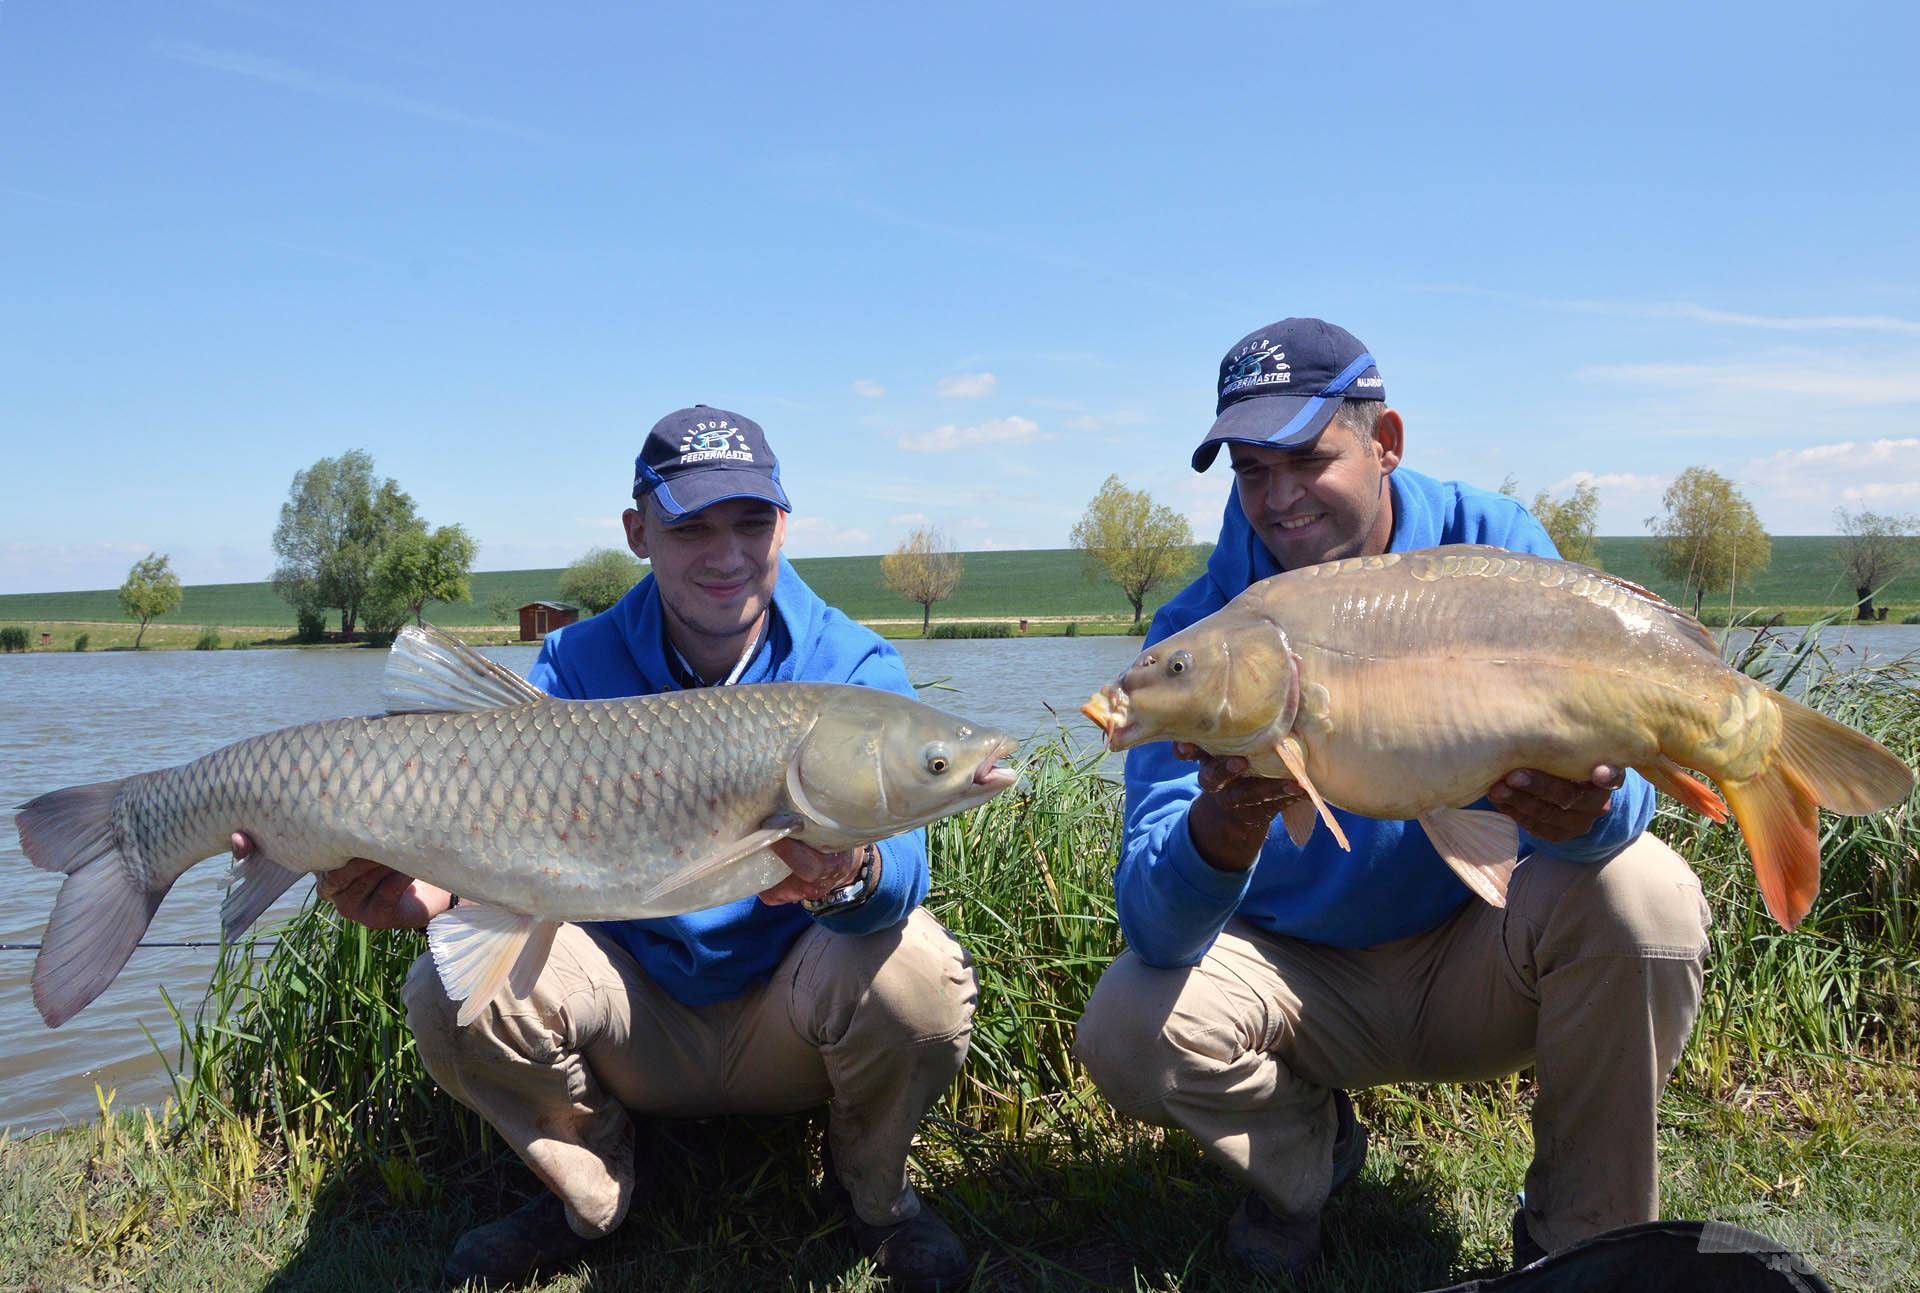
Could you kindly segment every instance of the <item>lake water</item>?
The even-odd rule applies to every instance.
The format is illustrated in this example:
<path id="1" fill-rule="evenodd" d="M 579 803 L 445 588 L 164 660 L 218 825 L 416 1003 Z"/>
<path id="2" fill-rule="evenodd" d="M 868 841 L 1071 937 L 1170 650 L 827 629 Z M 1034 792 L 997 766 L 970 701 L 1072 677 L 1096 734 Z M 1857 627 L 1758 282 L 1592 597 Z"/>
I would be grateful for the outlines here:
<path id="1" fill-rule="evenodd" d="M 40 653 L 0 657 L 0 803 L 11 807 L 54 788 L 123 776 L 188 761 L 231 741 L 286 725 L 375 711 L 379 706 L 382 651 Z M 45 1028 L 31 1001 L 32 951 L 0 951 L 0 1035 L 14 1039 L 0 1049 L 0 1127 L 33 1130 L 93 1115 L 95 1083 L 118 1090 L 118 1107 L 160 1102 L 168 1092 L 164 1068 L 148 1033 L 173 1057 L 175 1032 L 159 991 L 162 986 L 189 1018 L 203 995 L 215 950 L 139 948 L 108 990 L 57 1031 Z M 928 703 L 1026 738 L 1064 726 L 1083 739 L 1094 733 L 1076 709 L 1094 689 L 1115 677 L 1139 650 L 1138 638 L 1091 637 L 900 642 L 899 647 L 916 684 L 944 680 L 944 688 L 922 692 Z M 9 821 L 0 837 L 0 944 L 37 942 L 62 879 L 28 864 Z M 157 913 L 146 939 L 154 942 L 216 940 L 226 865 L 217 859 L 186 872 Z M 523 674 L 533 664 L 534 648 L 488 648 L 487 654 Z M 311 889 L 303 880 L 263 920 L 297 909 Z"/>

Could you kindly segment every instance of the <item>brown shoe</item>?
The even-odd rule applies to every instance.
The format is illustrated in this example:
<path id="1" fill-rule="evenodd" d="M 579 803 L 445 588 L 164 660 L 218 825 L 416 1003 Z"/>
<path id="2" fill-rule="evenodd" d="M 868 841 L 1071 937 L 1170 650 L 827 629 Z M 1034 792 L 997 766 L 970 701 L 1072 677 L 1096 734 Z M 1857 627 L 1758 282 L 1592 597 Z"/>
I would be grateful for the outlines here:
<path id="1" fill-rule="evenodd" d="M 544 1191 L 513 1212 L 464 1233 L 456 1243 L 445 1264 L 443 1274 L 448 1284 L 478 1283 L 483 1285 L 519 1283 L 537 1272 L 555 1269 L 575 1261 L 593 1241 L 576 1236 L 567 1222 L 564 1203 L 554 1194 Z"/>
<path id="2" fill-rule="evenodd" d="M 959 1237 L 923 1200 L 915 1217 L 887 1225 L 870 1225 L 854 1214 L 849 1214 L 849 1227 L 862 1252 L 872 1260 L 877 1270 L 890 1279 L 895 1287 L 911 1293 L 955 1293 L 967 1285 L 974 1265 Z"/>

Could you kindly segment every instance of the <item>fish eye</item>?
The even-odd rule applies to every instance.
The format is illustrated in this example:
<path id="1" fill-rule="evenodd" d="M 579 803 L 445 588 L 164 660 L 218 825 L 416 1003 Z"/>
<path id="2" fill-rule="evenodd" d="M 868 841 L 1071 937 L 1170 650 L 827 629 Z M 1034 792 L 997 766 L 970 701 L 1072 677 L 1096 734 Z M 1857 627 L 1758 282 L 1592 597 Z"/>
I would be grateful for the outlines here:
<path id="1" fill-rule="evenodd" d="M 1193 660 L 1190 652 L 1186 650 L 1178 650 L 1169 657 L 1166 670 L 1173 675 L 1182 675 L 1192 667 Z"/>
<path id="2" fill-rule="evenodd" d="M 935 743 L 928 746 L 925 752 L 925 765 L 928 771 L 936 775 L 945 773 L 951 764 L 950 752 L 943 743 Z"/>

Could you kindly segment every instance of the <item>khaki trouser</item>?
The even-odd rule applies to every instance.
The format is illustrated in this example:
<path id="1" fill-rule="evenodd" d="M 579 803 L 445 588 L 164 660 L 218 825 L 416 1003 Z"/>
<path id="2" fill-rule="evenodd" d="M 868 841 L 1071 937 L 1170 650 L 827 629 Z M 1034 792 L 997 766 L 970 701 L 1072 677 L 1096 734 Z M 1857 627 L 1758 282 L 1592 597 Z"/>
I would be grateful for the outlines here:
<path id="1" fill-rule="evenodd" d="M 921 1117 L 957 1075 L 967 1051 L 977 987 L 969 956 L 936 919 L 919 909 L 890 930 L 853 938 L 815 924 L 797 941 L 768 983 L 737 999 L 700 1007 L 683 1006 L 650 979 L 612 939 L 566 924 L 528 1001 L 502 994 L 473 1024 L 461 1029 L 428 955 L 417 959 L 404 986 L 408 1017 L 426 1067 L 443 1089 L 486 1119 L 565 1205 L 571 1228 L 586 1238 L 609 1233 L 623 1221 L 633 1197 L 633 1128 L 628 1111 L 681 1117 L 794 1112 L 827 1103 L 833 1161 L 861 1219 L 877 1225 L 914 1216 L 920 1205 L 906 1177 L 906 1154 Z"/>
<path id="2" fill-rule="evenodd" d="M 1505 910 L 1475 900 L 1430 933 L 1366 949 L 1341 949 L 1265 934 L 1235 920 L 1196 967 L 1159 970 L 1126 951 L 1104 973 L 1079 1026 L 1076 1051 L 1099 1087 L 1121 1113 L 1184 1130 L 1284 1216 L 1315 1216 L 1328 1198 L 1335 1119 L 1330 1092 L 1394 1082 L 1481 1080 L 1536 1065 L 1535 1155 L 1525 1181 L 1529 1231 L 1550 1252 L 1599 1232 L 1657 1218 L 1656 1102 L 1692 1029 L 1698 1007 L 1709 917 L 1697 880 L 1682 859 L 1651 835 L 1646 835 L 1601 867 L 1531 858 L 1516 870 Z"/>

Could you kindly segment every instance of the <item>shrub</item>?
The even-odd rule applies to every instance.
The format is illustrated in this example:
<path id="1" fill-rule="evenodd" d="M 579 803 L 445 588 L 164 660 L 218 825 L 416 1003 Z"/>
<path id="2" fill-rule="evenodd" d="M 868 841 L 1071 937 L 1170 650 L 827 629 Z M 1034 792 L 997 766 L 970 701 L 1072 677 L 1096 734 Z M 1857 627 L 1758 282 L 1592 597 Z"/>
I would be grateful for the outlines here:
<path id="1" fill-rule="evenodd" d="M 298 610 L 295 640 L 304 643 L 317 643 L 325 640 L 327 617 L 324 609 L 303 609 Z"/>
<path id="2" fill-rule="evenodd" d="M 1900 623 L 1908 625 L 1916 624 L 1920 624 L 1920 612 L 1912 612 L 1902 617 Z"/>
<path id="3" fill-rule="evenodd" d="M 199 651 L 216 650 L 221 647 L 221 635 L 217 626 L 207 626 L 202 628 L 200 635 L 196 641 L 194 649 Z"/>
<path id="4" fill-rule="evenodd" d="M 90 639 L 90 633 L 82 632 L 76 636 L 74 640 L 72 650 L 76 652 L 84 652 L 89 649 Z"/>
<path id="5" fill-rule="evenodd" d="M 933 639 L 1008 638 L 1014 636 L 1013 626 L 1006 623 L 949 623 L 934 626 L 927 636 Z"/>
<path id="6" fill-rule="evenodd" d="M 1077 621 L 1069 621 L 1065 627 L 1064 632 L 1064 636 L 1071 637 L 1077 637 L 1079 627 Z"/>
<path id="7" fill-rule="evenodd" d="M 28 635 L 25 628 L 17 626 L 0 627 L 0 650 L 7 652 L 24 651 L 28 649 Z"/>

